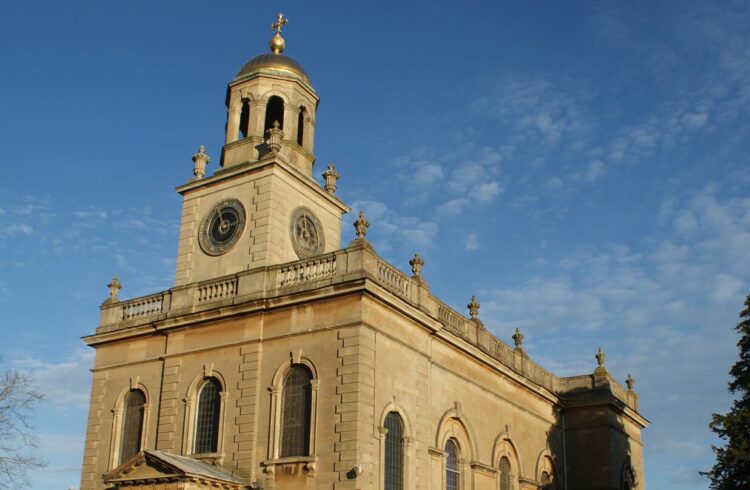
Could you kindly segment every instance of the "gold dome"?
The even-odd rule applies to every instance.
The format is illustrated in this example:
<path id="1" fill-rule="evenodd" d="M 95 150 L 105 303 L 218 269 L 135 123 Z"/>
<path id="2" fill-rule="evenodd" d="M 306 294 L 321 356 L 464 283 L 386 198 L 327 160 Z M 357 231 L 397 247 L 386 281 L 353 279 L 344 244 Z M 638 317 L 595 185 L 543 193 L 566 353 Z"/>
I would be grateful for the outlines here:
<path id="1" fill-rule="evenodd" d="M 281 54 L 271 53 L 256 56 L 243 65 L 235 77 L 235 80 L 246 78 L 255 73 L 264 72 L 281 75 L 291 75 L 300 79 L 309 84 L 311 83 L 307 73 L 301 65 L 290 57 Z"/>

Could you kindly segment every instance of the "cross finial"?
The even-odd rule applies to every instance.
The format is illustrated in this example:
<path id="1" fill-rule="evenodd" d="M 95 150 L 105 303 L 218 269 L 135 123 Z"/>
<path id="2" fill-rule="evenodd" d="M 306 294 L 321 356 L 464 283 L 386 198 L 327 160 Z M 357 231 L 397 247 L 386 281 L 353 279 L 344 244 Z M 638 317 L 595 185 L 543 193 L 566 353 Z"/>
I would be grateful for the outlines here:
<path id="1" fill-rule="evenodd" d="M 275 21 L 271 26 L 271 28 L 275 30 L 277 35 L 281 33 L 282 27 L 288 25 L 288 19 L 283 17 L 283 13 L 279 12 L 277 15 L 276 23 Z"/>
<path id="2" fill-rule="evenodd" d="M 117 277 L 117 275 L 114 275 L 111 281 L 107 286 L 109 290 L 110 297 L 108 299 L 109 302 L 118 302 L 118 294 L 122 286 Z"/>

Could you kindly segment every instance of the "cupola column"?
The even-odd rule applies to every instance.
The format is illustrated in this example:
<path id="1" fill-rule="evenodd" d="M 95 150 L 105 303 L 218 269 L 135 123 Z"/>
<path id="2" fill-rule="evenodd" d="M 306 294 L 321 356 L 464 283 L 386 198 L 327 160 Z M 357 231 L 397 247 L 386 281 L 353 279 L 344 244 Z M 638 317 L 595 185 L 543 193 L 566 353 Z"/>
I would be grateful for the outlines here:
<path id="1" fill-rule="evenodd" d="M 227 144 L 235 142 L 239 139 L 239 128 L 243 102 L 241 99 L 237 98 L 231 105 L 228 112 L 227 121 L 226 138 L 225 143 Z"/>
<path id="2" fill-rule="evenodd" d="M 284 132 L 286 140 L 296 142 L 297 138 L 297 125 L 298 121 L 299 107 L 293 106 L 288 103 L 284 105 Z"/>
<path id="3" fill-rule="evenodd" d="M 266 136 L 264 133 L 265 116 L 268 102 L 268 98 L 259 98 L 251 105 L 249 119 L 250 136 L 260 137 L 261 139 L 265 140 Z"/>
<path id="4" fill-rule="evenodd" d="M 310 115 L 306 115 L 306 118 L 304 122 L 305 130 L 303 144 L 305 150 L 312 154 L 314 153 L 314 141 L 315 123 L 314 118 Z"/>

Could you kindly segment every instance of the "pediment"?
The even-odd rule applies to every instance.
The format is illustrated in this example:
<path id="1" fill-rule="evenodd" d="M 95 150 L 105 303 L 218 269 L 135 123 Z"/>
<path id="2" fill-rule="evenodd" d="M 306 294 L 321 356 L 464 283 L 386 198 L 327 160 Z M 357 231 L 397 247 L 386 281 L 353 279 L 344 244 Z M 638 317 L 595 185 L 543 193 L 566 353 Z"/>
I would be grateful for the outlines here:
<path id="1" fill-rule="evenodd" d="M 213 465 L 185 456 L 181 456 L 154 450 L 143 450 L 107 474 L 103 475 L 104 482 L 115 487 L 126 486 L 137 489 L 141 484 L 150 486 L 156 483 L 181 482 L 191 482 L 200 481 L 205 484 L 219 487 L 239 490 L 245 488 L 244 482 L 229 472 Z"/>

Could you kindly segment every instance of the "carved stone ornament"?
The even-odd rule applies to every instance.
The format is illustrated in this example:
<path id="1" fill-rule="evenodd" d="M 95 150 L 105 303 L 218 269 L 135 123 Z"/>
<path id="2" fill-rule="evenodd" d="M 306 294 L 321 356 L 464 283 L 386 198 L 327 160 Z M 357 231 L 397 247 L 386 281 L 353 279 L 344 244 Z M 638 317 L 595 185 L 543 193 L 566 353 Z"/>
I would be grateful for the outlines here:
<path id="1" fill-rule="evenodd" d="M 336 171 L 333 163 L 329 163 L 326 171 L 322 175 L 325 180 L 324 188 L 327 192 L 331 194 L 335 194 L 337 189 L 337 182 L 341 175 Z"/>
<path id="2" fill-rule="evenodd" d="M 514 335 L 512 337 L 513 340 L 516 348 L 518 349 L 522 348 L 522 344 L 525 337 L 522 333 L 519 327 L 516 327 Z"/>
<path id="3" fill-rule="evenodd" d="M 597 353 L 595 356 L 597 363 L 599 367 L 604 367 L 606 356 L 602 350 L 600 346 Z"/>
<path id="4" fill-rule="evenodd" d="M 107 300 L 109 302 L 118 302 L 118 294 L 122 287 L 122 286 L 118 279 L 117 275 L 114 275 L 111 281 L 107 286 L 108 287 L 110 296 Z"/>
<path id="5" fill-rule="evenodd" d="M 635 383 L 635 380 L 629 373 L 626 380 L 626 386 L 627 384 L 628 391 L 633 391 Z"/>
<path id="6" fill-rule="evenodd" d="M 203 219 L 199 228 L 198 239 L 200 247 L 207 255 L 216 256 L 224 254 L 234 246 L 242 234 L 246 221 L 246 214 L 245 209 L 241 202 L 236 199 L 228 199 L 216 203 Z"/>
<path id="7" fill-rule="evenodd" d="M 469 310 L 470 315 L 471 319 L 475 319 L 478 317 L 478 313 L 481 306 L 477 301 L 475 296 L 473 295 L 472 294 L 471 300 L 467 307 Z"/>
<path id="8" fill-rule="evenodd" d="M 268 137 L 266 142 L 269 150 L 271 154 L 276 154 L 281 150 L 282 143 L 284 136 L 284 132 L 280 129 L 280 125 L 278 121 L 273 121 L 273 127 L 266 131 Z"/>
<path id="9" fill-rule="evenodd" d="M 295 209 L 291 215 L 290 224 L 290 237 L 293 248 L 300 259 L 309 258 L 323 253 L 325 246 L 324 232 L 321 223 L 314 213 L 307 207 L 302 206 Z"/>
<path id="10" fill-rule="evenodd" d="M 363 211 L 360 211 L 358 219 L 353 223 L 354 228 L 355 227 L 357 239 L 363 239 L 366 237 L 367 231 L 370 225 L 366 219 Z"/>
<path id="11" fill-rule="evenodd" d="M 206 164 L 210 161 L 210 157 L 205 153 L 205 148 L 202 144 L 198 149 L 198 153 L 192 156 L 192 160 L 194 163 L 194 167 L 193 171 L 196 179 L 201 179 L 206 173 Z"/>
<path id="12" fill-rule="evenodd" d="M 409 262 L 412 271 L 415 276 L 420 276 L 421 270 L 424 265 L 424 261 L 419 254 L 415 254 L 413 258 Z"/>

